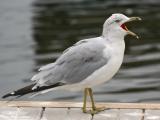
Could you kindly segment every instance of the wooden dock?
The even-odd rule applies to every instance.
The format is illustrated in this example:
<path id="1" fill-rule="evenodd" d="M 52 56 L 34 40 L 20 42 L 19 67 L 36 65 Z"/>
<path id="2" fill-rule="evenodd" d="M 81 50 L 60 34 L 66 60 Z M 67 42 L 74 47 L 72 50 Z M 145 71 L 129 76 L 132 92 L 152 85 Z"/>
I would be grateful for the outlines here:
<path id="1" fill-rule="evenodd" d="M 107 109 L 104 111 L 97 114 L 92 117 L 90 114 L 86 114 L 82 113 L 81 106 L 82 108 L 82 103 L 72 102 L 49 102 L 29 101 L 11 101 L 13 102 L 0 101 L 0 120 L 160 120 L 160 104 L 142 103 L 99 103 L 95 105 L 100 106 L 105 106 Z"/>

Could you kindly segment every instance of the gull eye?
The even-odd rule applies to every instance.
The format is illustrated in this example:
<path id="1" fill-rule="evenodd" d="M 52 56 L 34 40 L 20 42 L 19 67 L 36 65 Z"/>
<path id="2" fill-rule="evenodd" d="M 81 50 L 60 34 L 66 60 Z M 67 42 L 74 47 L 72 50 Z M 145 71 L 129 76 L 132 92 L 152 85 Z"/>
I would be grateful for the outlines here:
<path id="1" fill-rule="evenodd" d="M 117 20 L 119 19 L 116 20 L 114 21 L 118 23 L 122 20 Z"/>

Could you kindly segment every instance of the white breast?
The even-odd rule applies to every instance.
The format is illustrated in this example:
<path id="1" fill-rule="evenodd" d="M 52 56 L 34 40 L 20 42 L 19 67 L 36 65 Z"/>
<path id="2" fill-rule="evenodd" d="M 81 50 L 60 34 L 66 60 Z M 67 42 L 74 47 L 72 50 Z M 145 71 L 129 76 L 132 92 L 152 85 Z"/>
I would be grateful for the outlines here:
<path id="1" fill-rule="evenodd" d="M 125 45 L 124 41 L 120 41 L 122 42 L 110 43 L 106 44 L 106 47 L 103 52 L 104 56 L 108 57 L 109 54 L 110 56 L 110 58 L 106 65 L 105 65 L 99 69 L 97 70 L 84 80 L 81 83 L 69 85 L 63 86 L 62 85 L 62 90 L 63 88 L 71 91 L 75 91 L 82 90 L 87 87 L 91 87 L 96 86 L 105 82 L 109 80 L 111 80 L 112 77 L 116 74 L 120 67 L 122 63 L 124 54 Z"/>
<path id="2" fill-rule="evenodd" d="M 125 44 L 124 41 L 120 41 L 122 42 L 114 43 L 107 44 L 105 49 L 104 50 L 104 56 L 108 56 L 108 52 L 110 54 L 110 58 L 106 65 L 96 71 L 90 76 L 84 80 L 83 84 L 84 84 L 85 87 L 92 87 L 103 83 L 109 80 L 116 74 L 120 67 L 122 63 L 124 55 Z"/>

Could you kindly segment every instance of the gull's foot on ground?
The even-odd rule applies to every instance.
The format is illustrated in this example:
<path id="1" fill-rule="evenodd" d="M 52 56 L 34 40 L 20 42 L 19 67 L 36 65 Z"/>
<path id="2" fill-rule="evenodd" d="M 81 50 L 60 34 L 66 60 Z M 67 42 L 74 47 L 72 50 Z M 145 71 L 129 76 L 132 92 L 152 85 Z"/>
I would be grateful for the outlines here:
<path id="1" fill-rule="evenodd" d="M 94 109 L 90 110 L 83 110 L 84 113 L 87 113 L 93 115 L 103 111 L 107 108 L 105 107 L 97 107 L 99 108 L 95 107 Z"/>

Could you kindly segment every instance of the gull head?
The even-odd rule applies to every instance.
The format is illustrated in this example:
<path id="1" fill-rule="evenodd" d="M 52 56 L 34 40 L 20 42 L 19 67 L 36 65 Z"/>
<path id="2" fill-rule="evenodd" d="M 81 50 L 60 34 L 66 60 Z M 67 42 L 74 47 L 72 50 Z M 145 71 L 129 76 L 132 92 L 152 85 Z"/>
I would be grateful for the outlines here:
<path id="1" fill-rule="evenodd" d="M 137 38 L 137 39 L 139 38 L 135 33 L 131 31 L 127 28 L 126 23 L 128 23 L 134 21 L 138 21 L 143 20 L 139 17 L 128 17 L 122 14 L 118 13 L 114 14 L 112 14 L 105 22 L 103 26 L 103 36 L 110 37 L 124 38 L 124 36 L 129 35 L 131 35 Z"/>

